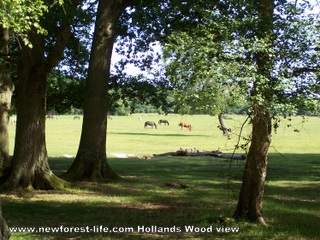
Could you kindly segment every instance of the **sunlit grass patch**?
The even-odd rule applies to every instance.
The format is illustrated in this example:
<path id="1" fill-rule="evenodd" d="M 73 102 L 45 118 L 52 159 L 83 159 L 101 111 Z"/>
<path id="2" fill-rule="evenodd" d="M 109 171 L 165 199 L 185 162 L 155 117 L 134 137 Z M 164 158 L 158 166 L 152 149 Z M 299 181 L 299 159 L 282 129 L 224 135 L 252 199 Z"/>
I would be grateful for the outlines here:
<path id="1" fill-rule="evenodd" d="M 143 115 L 143 122 L 139 121 L 136 115 L 125 117 L 114 117 L 108 123 L 108 162 L 117 173 L 124 178 L 120 181 L 113 181 L 101 183 L 80 182 L 62 191 L 49 191 L 17 192 L 10 194 L 2 194 L 3 213 L 10 226 L 57 227 L 62 225 L 68 227 L 100 226 L 115 227 L 133 227 L 135 232 L 118 233 L 14 233 L 11 239 L 199 239 L 319 239 L 318 234 L 320 215 L 320 153 L 318 137 L 320 133 L 320 118 L 309 118 L 308 122 L 302 124 L 300 118 L 293 118 L 291 122 L 295 127 L 286 127 L 286 121 L 273 136 L 272 146 L 270 150 L 268 172 L 263 203 L 266 219 L 269 224 L 269 228 L 262 228 L 255 224 L 242 221 L 238 222 L 230 220 L 236 207 L 245 161 L 234 161 L 230 164 L 230 160 L 211 157 L 157 157 L 149 159 L 129 158 L 116 158 L 112 153 L 122 153 L 140 156 L 173 151 L 183 148 L 195 148 L 199 150 L 220 150 L 224 152 L 232 152 L 238 136 L 233 135 L 231 140 L 227 140 L 217 128 L 217 118 L 208 116 L 183 116 L 173 115 L 167 116 L 171 126 L 159 126 L 157 130 L 142 128 L 145 120 L 157 121 L 165 116 L 151 115 Z M 50 166 L 57 175 L 62 175 L 71 164 L 76 153 L 81 129 L 81 121 L 73 120 L 72 116 L 62 116 L 57 120 L 47 120 L 47 140 Z M 137 226 L 179 227 L 192 226 L 208 228 L 212 226 L 214 232 L 176 232 L 166 233 L 137 231 Z M 239 133 L 241 123 L 245 117 L 230 115 L 226 120 L 227 125 Z M 177 126 L 180 120 L 189 120 L 194 126 L 191 132 L 182 130 Z M 215 228 L 222 227 L 239 227 L 239 233 L 218 233 Z M 250 125 L 244 128 L 245 135 L 250 133 Z M 297 127 L 301 132 L 293 132 Z M 66 154 L 72 158 L 62 157 Z"/>

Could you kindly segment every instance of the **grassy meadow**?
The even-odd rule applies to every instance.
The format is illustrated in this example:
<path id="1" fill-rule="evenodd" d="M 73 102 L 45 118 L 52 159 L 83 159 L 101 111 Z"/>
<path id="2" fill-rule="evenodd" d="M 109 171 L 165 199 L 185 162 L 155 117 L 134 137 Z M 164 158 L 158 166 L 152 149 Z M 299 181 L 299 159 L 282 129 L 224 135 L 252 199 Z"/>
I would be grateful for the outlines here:
<path id="1" fill-rule="evenodd" d="M 13 233 L 11 239 L 319 239 L 320 205 L 320 117 L 309 117 L 304 120 L 300 117 L 294 117 L 291 121 L 283 120 L 272 139 L 272 145 L 270 149 L 268 173 L 263 204 L 269 228 L 263 228 L 253 223 L 237 222 L 230 218 L 236 207 L 244 163 L 241 159 L 230 164 L 229 160 L 210 157 L 161 157 L 149 158 L 154 154 L 175 151 L 181 148 L 195 148 L 200 151 L 219 150 L 230 154 L 238 140 L 238 134 L 242 130 L 244 137 L 250 133 L 250 124 L 240 128 L 246 116 L 227 115 L 225 120 L 228 127 L 232 129 L 233 134 L 230 140 L 226 139 L 217 127 L 218 118 L 203 115 L 191 116 L 171 115 L 170 116 L 150 115 L 113 116 L 108 122 L 107 152 L 109 164 L 122 176 L 123 180 L 97 184 L 85 182 L 77 183 L 71 188 L 63 190 L 47 192 L 43 191 L 19 192 L 1 195 L 4 215 L 10 227 L 35 227 L 35 232 Z M 76 153 L 80 137 L 82 120 L 73 120 L 73 116 L 59 116 L 59 119 L 47 119 L 47 147 L 50 166 L 58 176 L 68 169 Z M 159 119 L 168 119 L 170 126 L 158 125 L 157 129 L 143 129 L 144 122 L 148 120 L 158 122 Z M 178 124 L 182 121 L 189 121 L 193 126 L 192 131 L 179 129 Z M 14 138 L 14 126 L 10 126 L 10 140 L 12 149 Z M 48 228 L 46 233 L 39 232 L 41 228 Z M 85 228 L 91 231 L 84 233 Z M 142 116 L 142 122 L 137 118 Z"/>

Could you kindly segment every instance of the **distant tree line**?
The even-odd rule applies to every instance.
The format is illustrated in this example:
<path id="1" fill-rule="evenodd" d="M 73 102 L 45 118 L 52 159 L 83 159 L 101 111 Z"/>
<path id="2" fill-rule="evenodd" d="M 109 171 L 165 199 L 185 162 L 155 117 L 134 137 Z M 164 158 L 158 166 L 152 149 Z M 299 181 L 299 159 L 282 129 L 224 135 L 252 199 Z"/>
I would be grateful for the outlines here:
<path id="1" fill-rule="evenodd" d="M 167 88 L 163 89 L 154 87 L 153 83 L 144 82 L 140 87 L 140 91 L 133 83 L 126 83 L 120 86 L 121 88 L 114 83 L 112 87 L 110 85 L 109 96 L 113 100 L 108 102 L 108 112 L 112 115 L 126 116 L 135 113 L 147 113 L 170 114 L 175 114 L 179 113 L 178 105 L 174 96 L 174 89 Z M 47 96 L 47 110 L 48 114 L 56 114 L 60 115 L 67 114 L 83 114 L 83 109 L 85 79 L 76 79 L 72 76 L 68 76 L 66 72 L 62 72 L 57 69 L 51 72 L 48 77 Z M 246 103 L 238 102 L 232 106 L 227 106 L 224 110 L 224 114 L 248 114 L 249 108 Z M 311 116 L 319 116 L 320 112 L 320 105 L 317 111 L 312 111 L 305 107 L 299 108 L 296 115 Z M 11 114 L 16 114 L 16 95 L 13 93 Z M 193 111 L 194 114 L 213 114 L 209 109 L 198 109 L 197 111 Z M 161 92 L 161 98 L 155 97 L 151 97 L 155 91 Z M 122 86 L 127 85 L 123 91 Z"/>

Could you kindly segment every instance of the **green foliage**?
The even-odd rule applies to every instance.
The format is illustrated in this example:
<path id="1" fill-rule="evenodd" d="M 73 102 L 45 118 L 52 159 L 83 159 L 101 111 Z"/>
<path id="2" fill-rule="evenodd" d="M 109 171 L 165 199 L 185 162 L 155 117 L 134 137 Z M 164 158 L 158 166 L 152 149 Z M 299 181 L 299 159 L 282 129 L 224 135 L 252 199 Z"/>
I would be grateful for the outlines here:
<path id="1" fill-rule="evenodd" d="M 227 108 L 241 102 L 246 100 L 242 97 L 247 94 L 246 89 L 242 89 L 238 86 L 246 80 L 239 79 L 245 76 L 246 70 L 241 63 L 235 61 L 240 55 L 237 50 L 230 47 L 226 41 L 222 41 L 222 38 L 225 34 L 226 29 L 223 23 L 218 23 L 211 15 L 206 19 L 207 12 L 203 9 L 203 15 L 205 24 L 199 26 L 191 31 L 185 32 L 178 31 L 169 36 L 165 45 L 164 50 L 166 62 L 166 73 L 174 87 L 176 98 L 179 103 L 179 109 L 181 113 L 196 113 L 202 112 L 215 115 L 221 112 L 225 112 Z"/>
<path id="2" fill-rule="evenodd" d="M 36 29 L 37 33 L 42 34 L 47 34 L 47 30 L 42 27 L 40 23 L 41 19 L 43 16 L 44 12 L 47 12 L 49 8 L 44 1 L 40 0 L 2 0 L 0 3 L 0 22 L 4 28 L 12 30 L 13 34 L 22 39 L 23 43 L 28 46 L 32 48 L 32 44 L 29 40 L 28 33 L 31 29 Z M 57 1 L 54 1 L 53 4 L 61 4 L 64 2 L 61 0 Z"/>
<path id="3" fill-rule="evenodd" d="M 74 108 L 82 109 L 83 105 L 84 91 L 84 81 L 76 79 L 66 76 L 55 70 L 49 74 L 48 78 L 47 97 L 47 112 L 54 112 L 58 114 L 63 114 L 68 113 Z"/>
<path id="4" fill-rule="evenodd" d="M 113 76 L 109 85 L 109 112 L 113 114 L 119 106 L 119 103 L 123 104 L 125 108 L 129 109 L 130 113 L 140 112 L 141 109 L 137 111 L 137 107 L 142 106 L 152 105 L 156 109 L 160 109 L 165 112 L 171 111 L 175 103 L 170 98 L 171 93 L 165 82 L 160 79 L 149 79 L 145 76 L 141 75 L 135 76 L 126 76 L 120 71 L 120 75 L 116 76 L 116 75 Z"/>
<path id="5" fill-rule="evenodd" d="M 202 17 L 202 21 L 195 22 L 193 28 L 187 29 L 181 27 L 182 30 L 177 29 L 167 38 L 164 47 L 166 62 L 166 73 L 174 86 L 179 104 L 180 111 L 184 113 L 194 113 L 205 108 L 213 114 L 225 111 L 226 107 L 246 101 L 249 105 L 265 105 L 272 114 L 295 114 L 297 110 L 303 108 L 315 110 L 319 103 L 319 78 L 318 74 L 320 66 L 319 52 L 317 48 L 319 44 L 319 15 L 306 14 L 306 4 L 298 5 L 279 2 L 275 9 L 274 22 L 274 32 L 260 37 L 261 26 L 257 25 L 257 12 L 254 4 L 244 2 L 232 1 L 226 6 L 218 5 L 212 9 L 204 6 L 197 8 L 198 12 Z"/>
<path id="6" fill-rule="evenodd" d="M 187 2 L 173 1 L 167 1 L 158 0 L 154 1 L 144 1 L 133 8 L 129 9 L 121 16 L 118 28 L 118 35 L 116 47 L 117 53 L 125 57 L 117 63 L 115 75 L 123 81 L 131 82 L 131 79 L 123 73 L 126 67 L 132 64 L 144 71 L 144 75 L 139 76 L 139 80 L 155 86 L 157 91 L 152 91 L 150 100 L 153 105 L 165 112 L 170 112 L 174 111 L 174 105 L 172 99 L 172 94 L 167 92 L 173 88 L 164 73 L 164 68 L 154 67 L 162 64 L 162 51 L 160 45 L 167 41 L 167 36 L 169 36 L 174 29 L 183 28 L 188 29 L 195 21 L 200 20 L 198 13 L 198 8 L 205 2 L 192 0 Z M 153 88 L 146 88 L 142 90 L 144 96 L 147 89 L 151 90 Z M 206 3 L 206 6 L 212 6 L 216 3 Z"/>

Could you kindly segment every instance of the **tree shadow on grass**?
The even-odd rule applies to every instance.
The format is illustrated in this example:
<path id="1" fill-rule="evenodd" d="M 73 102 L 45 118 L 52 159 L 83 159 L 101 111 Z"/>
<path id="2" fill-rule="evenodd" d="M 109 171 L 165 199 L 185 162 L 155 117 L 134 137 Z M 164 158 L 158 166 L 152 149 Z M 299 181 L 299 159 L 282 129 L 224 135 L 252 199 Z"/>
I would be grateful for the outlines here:
<path id="1" fill-rule="evenodd" d="M 116 216 L 129 215 L 131 220 L 119 218 L 111 222 L 124 225 L 131 221 L 136 227 L 140 224 L 147 226 L 147 224 L 167 226 L 171 224 L 202 224 L 209 213 L 215 216 L 221 215 L 230 216 L 236 205 L 237 195 L 240 188 L 239 178 L 232 180 L 228 183 L 225 178 L 228 174 L 228 161 L 212 158 L 196 158 L 178 157 L 176 158 L 162 158 L 155 160 L 133 159 L 109 159 L 109 163 L 124 177 L 123 181 L 106 184 L 98 184 L 82 183 L 80 189 L 86 190 L 88 194 L 92 194 L 93 199 L 86 203 L 80 203 L 80 205 L 87 205 L 89 210 L 92 206 L 99 213 L 95 216 L 102 219 L 106 216 Z M 264 237 L 258 236 L 252 236 L 256 239 L 276 235 L 273 239 L 284 239 L 286 235 L 315 239 L 316 233 L 320 219 L 319 184 L 315 182 L 319 179 L 319 154 L 284 154 L 280 156 L 276 154 L 270 154 L 270 161 L 264 197 L 264 202 L 267 220 L 271 226 L 270 232 L 266 231 Z M 163 236 L 154 234 L 134 236 L 122 235 L 113 235 L 113 239 L 156 239 Z M 55 169 L 61 170 L 66 166 L 72 163 L 72 159 L 51 159 Z M 114 202 L 100 203 L 95 204 L 94 198 L 107 197 L 112 196 L 119 198 L 119 204 Z M 176 189 L 168 188 L 164 183 L 181 183 L 187 185 L 187 189 Z M 181 239 L 186 235 L 179 235 L 174 234 L 166 236 L 174 239 Z M 202 239 L 201 236 L 191 234 L 187 236 Z M 91 220 L 95 224 L 99 224 L 99 220 Z M 243 168 L 235 169 L 241 174 Z M 87 208 L 83 206 L 81 212 L 85 212 Z M 210 236 L 204 236 L 203 239 L 210 239 Z M 242 230 L 247 231 L 246 224 Z M 50 205 L 56 203 L 50 201 Z M 69 224 L 75 224 L 70 220 Z M 103 209 L 100 213 L 99 207 Z"/>
<path id="2" fill-rule="evenodd" d="M 291 154 L 285 153 L 283 154 L 269 154 L 269 162 L 267 174 L 267 179 L 273 181 L 277 180 L 290 181 L 320 181 L 320 154 Z"/>
<path id="3" fill-rule="evenodd" d="M 203 215 L 208 214 L 208 209 L 192 204 L 185 203 L 173 204 L 145 202 L 135 203 L 113 203 L 93 201 L 88 202 L 84 201 L 80 201 L 69 199 L 70 202 L 56 201 L 50 201 L 46 202 L 42 201 L 31 202 L 18 200 L 19 201 L 4 201 L 4 215 L 8 216 L 7 220 L 10 227 L 51 227 L 59 230 L 62 225 L 65 232 L 52 233 L 54 232 L 26 234 L 33 239 L 64 239 L 68 238 L 85 239 L 181 239 L 186 238 L 209 239 L 214 239 L 211 233 L 185 233 L 184 226 L 191 225 L 203 227 L 207 225 L 202 222 Z M 92 233 L 93 226 L 99 226 L 108 227 L 109 231 L 114 227 L 119 228 L 126 228 L 131 232 L 121 233 Z M 173 229 L 172 231 L 162 234 L 156 230 L 147 230 L 138 232 L 139 225 L 141 229 L 154 227 L 168 227 Z M 74 227 L 89 228 L 91 233 L 71 233 L 71 229 L 65 227 Z M 180 228 L 181 232 L 175 231 Z M 19 236 L 18 233 L 13 235 Z"/>
<path id="4" fill-rule="evenodd" d="M 320 186 L 317 184 L 307 184 L 309 185 L 293 186 L 267 186 L 265 192 L 264 202 L 267 218 L 271 218 L 271 224 L 277 228 L 277 231 L 284 232 L 288 231 L 295 232 L 309 239 L 316 239 L 315 237 L 318 233 L 320 218 Z"/>
<path id="5" fill-rule="evenodd" d="M 230 202 L 224 193 L 209 194 L 208 189 L 196 189 L 180 190 L 180 195 L 175 191 L 160 191 L 156 194 L 146 190 L 127 186 L 113 186 L 109 184 L 93 184 L 87 183 L 83 192 L 43 192 L 44 196 L 38 193 L 28 199 L 3 197 L 4 213 L 10 227 L 80 227 L 93 229 L 94 226 L 102 226 L 110 228 L 118 227 L 129 228 L 135 231 L 124 233 L 71 233 L 69 228 L 62 228 L 70 232 L 56 233 L 51 232 L 43 233 L 24 234 L 31 239 L 64 239 L 68 238 L 85 239 L 218 239 L 254 239 L 286 239 L 285 236 L 295 236 L 313 240 L 317 234 L 319 218 L 319 202 L 299 199 L 302 192 L 293 193 L 282 188 L 274 187 L 268 187 L 265 199 L 266 218 L 270 220 L 271 228 L 258 230 L 256 234 L 252 232 L 255 227 L 247 224 L 234 222 L 225 226 L 239 226 L 241 230 L 241 235 L 235 234 L 222 235 L 217 233 L 185 233 L 184 226 L 195 226 L 204 227 L 213 226 L 213 228 L 221 226 L 216 220 L 219 215 L 231 214 L 235 207 L 235 202 Z M 138 233 L 138 226 L 148 228 L 152 226 L 161 227 L 180 227 L 183 231 L 165 233 L 142 231 Z M 224 189 L 225 185 L 215 184 L 211 188 Z M 313 208 L 314 214 L 303 210 Z M 22 234 L 13 234 L 18 238 Z M 279 197 L 277 193 L 284 194 Z M 311 188 L 306 190 L 315 190 Z"/>

